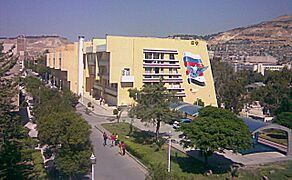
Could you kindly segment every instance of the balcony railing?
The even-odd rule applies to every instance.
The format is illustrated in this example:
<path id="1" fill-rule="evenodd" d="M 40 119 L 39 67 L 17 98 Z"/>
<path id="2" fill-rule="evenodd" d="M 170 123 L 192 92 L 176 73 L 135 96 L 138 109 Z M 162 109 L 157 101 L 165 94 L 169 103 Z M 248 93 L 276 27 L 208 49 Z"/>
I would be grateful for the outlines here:
<path id="1" fill-rule="evenodd" d="M 123 76 L 122 74 L 121 78 L 121 82 L 134 82 L 134 76 L 126 75 Z"/>
<path id="2" fill-rule="evenodd" d="M 174 82 L 182 82 L 183 81 L 182 78 L 170 78 L 166 79 L 163 79 L 163 82 L 167 83 Z M 160 78 L 143 78 L 143 82 L 159 82 L 160 80 Z"/>
<path id="3" fill-rule="evenodd" d="M 145 68 L 146 67 L 161 67 L 176 68 L 180 68 L 180 65 L 178 64 L 166 64 L 152 63 L 143 63 L 143 67 Z"/>

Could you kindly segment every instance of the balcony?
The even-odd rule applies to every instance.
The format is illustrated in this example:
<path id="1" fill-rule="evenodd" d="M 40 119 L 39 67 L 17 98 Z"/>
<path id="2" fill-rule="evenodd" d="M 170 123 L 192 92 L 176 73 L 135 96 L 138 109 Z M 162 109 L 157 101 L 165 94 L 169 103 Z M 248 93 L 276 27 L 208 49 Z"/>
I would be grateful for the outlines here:
<path id="1" fill-rule="evenodd" d="M 166 89 L 173 90 L 182 90 L 185 88 L 183 88 L 179 85 L 171 85 Z"/>
<path id="2" fill-rule="evenodd" d="M 149 67 L 159 67 L 174 68 L 180 68 L 180 65 L 178 64 L 166 64 L 152 63 L 143 63 L 143 66 L 144 68 Z"/>
<path id="3" fill-rule="evenodd" d="M 122 75 L 121 78 L 121 82 L 123 83 L 127 83 L 128 82 L 133 83 L 134 81 L 134 76 L 126 75 Z"/>
<path id="4" fill-rule="evenodd" d="M 164 62 L 179 62 L 179 60 L 177 59 L 148 59 L 144 58 L 144 61 L 151 61 Z"/>
<path id="5" fill-rule="evenodd" d="M 178 82 L 182 83 L 180 82 L 182 82 L 182 78 L 170 78 L 166 79 L 163 79 L 164 84 L 165 83 Z M 143 78 L 143 82 L 145 83 L 150 82 L 159 82 L 160 80 L 160 78 Z"/>
<path id="6" fill-rule="evenodd" d="M 147 72 L 142 74 L 144 75 L 142 76 L 181 76 L 181 74 L 177 73 L 162 73 L 164 72 L 156 73 L 151 73 Z"/>
<path id="7" fill-rule="evenodd" d="M 177 92 L 175 95 L 175 96 L 180 97 L 185 97 L 186 95 L 184 91 L 180 91 L 182 92 Z"/>

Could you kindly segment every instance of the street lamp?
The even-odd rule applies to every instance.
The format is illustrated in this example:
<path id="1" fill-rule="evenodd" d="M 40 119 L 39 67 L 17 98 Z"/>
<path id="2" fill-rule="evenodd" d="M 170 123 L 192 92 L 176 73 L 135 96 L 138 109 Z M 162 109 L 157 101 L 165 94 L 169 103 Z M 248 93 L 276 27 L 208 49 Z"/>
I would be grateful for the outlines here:
<path id="1" fill-rule="evenodd" d="M 92 154 L 90 158 L 92 166 L 92 180 L 94 180 L 94 166 L 96 163 L 96 158 L 92 152 Z"/>
<path id="2" fill-rule="evenodd" d="M 168 172 L 172 171 L 171 170 L 171 131 L 169 131 L 169 141 L 168 156 Z"/>

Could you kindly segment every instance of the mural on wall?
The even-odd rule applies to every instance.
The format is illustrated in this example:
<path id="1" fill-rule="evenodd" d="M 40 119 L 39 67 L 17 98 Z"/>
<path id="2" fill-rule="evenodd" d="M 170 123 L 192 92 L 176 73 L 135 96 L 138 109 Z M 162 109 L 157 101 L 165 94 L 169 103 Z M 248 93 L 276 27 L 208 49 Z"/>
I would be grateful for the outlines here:
<path id="1" fill-rule="evenodd" d="M 186 74 L 188 79 L 187 79 L 189 84 L 195 84 L 200 86 L 204 86 L 206 85 L 206 81 L 204 75 L 204 71 L 209 67 L 203 65 L 200 55 L 195 55 L 189 52 L 184 52 L 184 58 L 183 56 L 184 65 L 186 68 Z"/>

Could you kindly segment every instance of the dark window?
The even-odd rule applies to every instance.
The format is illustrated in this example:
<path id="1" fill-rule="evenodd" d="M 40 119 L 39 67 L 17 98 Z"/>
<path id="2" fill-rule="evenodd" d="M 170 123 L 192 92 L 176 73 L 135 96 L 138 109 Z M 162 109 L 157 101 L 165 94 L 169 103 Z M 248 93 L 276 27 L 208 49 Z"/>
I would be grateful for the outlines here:
<path id="1" fill-rule="evenodd" d="M 159 53 L 153 53 L 153 59 L 159 59 Z"/>
<path id="2" fill-rule="evenodd" d="M 175 59 L 174 54 L 170 54 L 170 59 Z"/>
<path id="3" fill-rule="evenodd" d="M 154 68 L 155 74 L 159 74 L 159 68 Z"/>
<path id="4" fill-rule="evenodd" d="M 145 52 L 145 59 L 152 59 L 152 53 L 147 52 L 146 54 Z"/>

